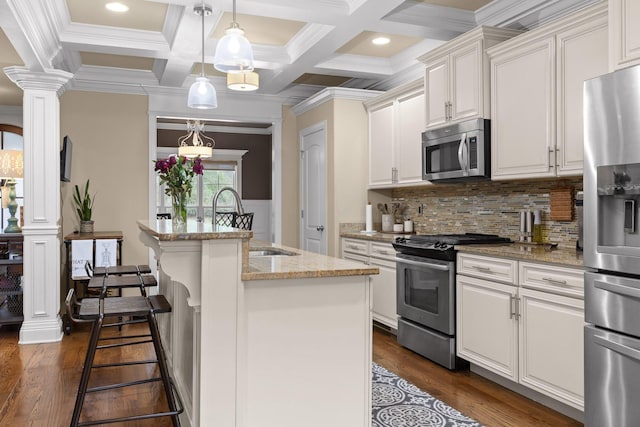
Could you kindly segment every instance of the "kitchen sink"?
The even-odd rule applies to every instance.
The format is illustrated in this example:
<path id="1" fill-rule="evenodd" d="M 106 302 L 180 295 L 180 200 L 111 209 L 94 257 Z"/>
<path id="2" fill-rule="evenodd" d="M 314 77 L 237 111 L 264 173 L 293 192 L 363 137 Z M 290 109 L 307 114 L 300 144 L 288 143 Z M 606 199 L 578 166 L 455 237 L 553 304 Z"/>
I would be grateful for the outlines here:
<path id="1" fill-rule="evenodd" d="M 281 249 L 273 248 L 267 249 L 250 249 L 249 254 L 250 257 L 255 257 L 276 256 L 288 256 L 299 255 L 299 254 Z"/>

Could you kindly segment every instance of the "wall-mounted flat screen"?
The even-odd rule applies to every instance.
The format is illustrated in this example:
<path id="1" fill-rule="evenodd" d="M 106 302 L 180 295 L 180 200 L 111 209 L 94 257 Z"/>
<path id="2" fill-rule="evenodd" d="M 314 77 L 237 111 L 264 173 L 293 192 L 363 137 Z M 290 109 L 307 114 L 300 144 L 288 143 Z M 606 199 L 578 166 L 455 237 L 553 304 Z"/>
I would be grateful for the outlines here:
<path id="1" fill-rule="evenodd" d="M 60 152 L 60 180 L 66 182 L 70 182 L 71 176 L 71 169 L 72 147 L 72 142 L 69 136 L 64 136 L 63 141 L 62 148 Z"/>

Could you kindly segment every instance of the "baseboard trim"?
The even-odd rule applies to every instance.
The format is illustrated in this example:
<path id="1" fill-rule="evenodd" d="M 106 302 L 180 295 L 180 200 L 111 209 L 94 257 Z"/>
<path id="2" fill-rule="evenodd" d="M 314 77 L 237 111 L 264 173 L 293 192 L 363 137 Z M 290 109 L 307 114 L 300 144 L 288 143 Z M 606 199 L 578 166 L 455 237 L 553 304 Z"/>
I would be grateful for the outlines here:
<path id="1" fill-rule="evenodd" d="M 373 327 L 384 331 L 394 335 L 397 336 L 397 329 L 391 327 L 385 324 L 379 322 L 375 320 L 373 320 Z"/>
<path id="2" fill-rule="evenodd" d="M 540 393 L 527 387 L 509 380 L 486 369 L 472 363 L 470 366 L 471 371 L 496 383 L 528 398 L 552 409 L 560 413 L 578 421 L 584 424 L 584 412 L 556 400 L 550 397 Z"/>
<path id="3" fill-rule="evenodd" d="M 56 342 L 61 341 L 63 336 L 62 327 L 62 322 L 59 316 L 55 319 L 44 321 L 24 321 L 21 327 L 19 335 L 19 344 L 34 344 Z"/>

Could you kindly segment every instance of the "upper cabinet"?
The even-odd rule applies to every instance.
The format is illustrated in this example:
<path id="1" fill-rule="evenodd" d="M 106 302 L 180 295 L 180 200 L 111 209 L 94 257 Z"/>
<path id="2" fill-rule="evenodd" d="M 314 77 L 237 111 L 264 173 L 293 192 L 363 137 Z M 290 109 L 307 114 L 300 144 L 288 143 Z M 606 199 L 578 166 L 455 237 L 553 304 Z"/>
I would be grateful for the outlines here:
<path id="1" fill-rule="evenodd" d="M 610 53 L 611 69 L 614 70 L 640 64 L 640 27 L 637 22 L 640 22 L 640 2 L 637 0 L 609 0 L 609 21 Z"/>
<path id="2" fill-rule="evenodd" d="M 384 94 L 365 102 L 369 117 L 369 188 L 381 188 L 399 185 L 408 185 L 422 183 L 421 152 L 421 134 L 424 130 L 424 89 L 422 79 L 396 88 Z"/>
<path id="3" fill-rule="evenodd" d="M 521 33 L 519 31 L 484 27 L 479 27 L 462 35 L 418 58 L 425 64 L 425 74 L 426 102 L 425 106 L 426 124 L 427 129 L 476 117 L 490 118 L 489 77 L 489 61 L 485 49 Z"/>
<path id="4" fill-rule="evenodd" d="M 491 62 L 491 94 L 492 180 L 581 175 L 583 170 L 583 82 L 608 72 L 607 4 L 600 3 L 521 35 L 488 50 Z"/>

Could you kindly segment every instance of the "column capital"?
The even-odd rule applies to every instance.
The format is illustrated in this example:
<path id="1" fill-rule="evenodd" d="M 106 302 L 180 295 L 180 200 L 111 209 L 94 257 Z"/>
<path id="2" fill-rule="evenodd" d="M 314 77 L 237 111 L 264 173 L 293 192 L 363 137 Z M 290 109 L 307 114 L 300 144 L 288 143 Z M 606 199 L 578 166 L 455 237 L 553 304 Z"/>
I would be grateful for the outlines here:
<path id="1" fill-rule="evenodd" d="M 24 91 L 29 89 L 36 90 L 44 90 L 55 91 L 59 97 L 64 93 L 67 88 L 69 81 L 73 78 L 74 74 L 61 70 L 50 70 L 46 72 L 38 72 L 30 71 L 27 67 L 19 66 L 10 66 L 2 69 L 8 78 Z"/>

